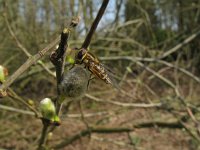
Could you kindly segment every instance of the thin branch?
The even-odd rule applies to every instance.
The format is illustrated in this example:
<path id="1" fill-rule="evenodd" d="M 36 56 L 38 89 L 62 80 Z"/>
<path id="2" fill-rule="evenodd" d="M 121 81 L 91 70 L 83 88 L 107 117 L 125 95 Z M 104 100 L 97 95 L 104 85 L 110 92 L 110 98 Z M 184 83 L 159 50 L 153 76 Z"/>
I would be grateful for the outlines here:
<path id="1" fill-rule="evenodd" d="M 27 61 L 18 68 L 1 86 L 0 84 L 0 91 L 5 91 L 19 76 L 23 73 L 31 66 L 34 64 L 40 59 L 49 51 L 57 44 L 60 38 L 60 36 L 57 38 L 51 43 L 43 49 L 36 54 L 27 59 Z"/>
<path id="2" fill-rule="evenodd" d="M 82 48 L 87 49 L 91 41 L 93 35 L 99 23 L 99 22 L 101 19 L 103 15 L 108 4 L 109 0 L 104 0 L 101 6 L 95 19 L 91 27 L 89 32 L 86 37 L 82 45 Z"/>
<path id="3" fill-rule="evenodd" d="M 185 127 L 180 124 L 181 123 L 176 121 L 172 122 L 166 122 L 156 121 L 158 122 L 152 121 L 154 122 L 144 122 L 133 125 L 133 127 L 132 128 L 128 127 L 117 127 L 113 128 L 99 127 L 92 127 L 89 129 L 83 130 L 80 132 L 68 138 L 66 138 L 61 142 L 53 147 L 55 149 L 62 149 L 66 146 L 73 143 L 75 141 L 90 134 L 90 132 L 93 133 L 109 134 L 114 133 L 132 132 L 136 129 L 143 128 L 150 128 L 155 127 L 155 125 L 161 128 L 162 128 L 177 129 L 175 128 L 181 129 Z"/>
<path id="4" fill-rule="evenodd" d="M 111 103 L 112 104 L 123 107 L 127 107 L 142 108 L 155 108 L 160 107 L 163 105 L 160 103 L 145 104 L 140 103 L 136 104 L 137 103 L 124 103 L 115 101 L 107 100 L 103 100 L 101 99 L 88 94 L 85 94 L 86 97 L 97 102 Z"/>
<path id="5" fill-rule="evenodd" d="M 142 63 L 138 61 L 136 61 L 136 65 L 137 64 L 142 67 L 146 69 L 146 70 L 154 75 L 165 83 L 169 86 L 175 90 L 176 93 L 177 87 L 176 89 L 176 85 L 175 85 L 169 80 L 158 73 L 152 69 L 146 66 Z"/>
<path id="6" fill-rule="evenodd" d="M 61 108 L 61 104 L 58 102 L 61 96 L 60 93 L 59 88 L 58 88 L 63 78 L 64 72 L 65 61 L 67 46 L 68 48 L 68 39 L 72 28 L 76 27 L 79 22 L 79 17 L 72 19 L 70 24 L 68 28 L 64 28 L 61 34 L 60 39 L 59 47 L 51 54 L 50 58 L 51 62 L 55 65 L 57 81 L 57 98 L 55 102 L 56 107 L 56 111 L 57 115 L 58 115 Z M 39 140 L 38 150 L 40 150 L 44 149 L 48 132 L 48 129 L 51 124 L 50 124 L 49 120 L 42 119 L 43 125 L 43 127 L 40 139 Z"/>
<path id="7" fill-rule="evenodd" d="M 181 103 L 186 109 L 186 111 L 192 120 L 196 125 L 199 125 L 199 121 L 198 123 L 196 119 L 193 118 L 195 118 L 192 112 L 188 106 L 186 102 L 183 97 L 182 97 L 175 84 L 173 83 L 169 80 L 158 73 L 152 69 L 146 66 L 142 63 L 135 59 L 130 57 L 122 57 L 134 62 L 140 66 L 145 68 L 146 70 L 154 75 L 165 83 L 173 89 L 178 99 Z M 200 139 L 193 134 L 184 124 L 181 125 L 185 126 L 186 129 L 188 133 L 194 137 L 195 137 L 195 139 L 200 141 Z M 116 60 L 116 57 L 115 58 Z"/>
<path id="8" fill-rule="evenodd" d="M 61 83 L 64 71 L 64 66 L 66 53 L 67 45 L 68 47 L 67 43 L 69 36 L 70 30 L 66 28 L 65 28 L 61 34 L 60 42 L 59 46 L 57 50 L 51 54 L 50 59 L 55 66 L 56 70 L 57 84 L 59 85 Z"/>
<path id="9" fill-rule="evenodd" d="M 32 56 L 28 51 L 21 43 L 18 39 L 11 27 L 8 21 L 7 15 L 6 11 L 7 13 L 6 9 L 7 9 L 6 5 L 6 1 L 4 1 L 5 5 L 4 3 L 5 7 L 5 10 L 3 15 L 7 26 L 10 34 L 12 36 L 16 43 L 19 48 L 24 52 L 27 57 L 31 57 Z M 44 67 L 44 71 L 45 70 L 51 75 L 55 77 L 55 75 L 50 71 L 52 70 L 48 70 L 50 69 L 46 67 L 42 61 L 40 63 L 39 61 L 37 62 L 43 69 Z"/>
<path id="10" fill-rule="evenodd" d="M 17 113 L 21 113 L 25 115 L 28 115 L 35 116 L 35 113 L 31 111 L 19 109 L 9 106 L 1 105 L 0 103 L 0 109 L 2 109 L 6 111 L 16 112 Z M 87 118 L 99 116 L 104 116 L 109 114 L 109 112 L 105 112 L 107 111 L 104 112 L 90 113 L 85 114 L 84 112 L 84 117 Z M 65 118 L 80 118 L 83 116 L 80 114 L 65 114 L 67 115 L 62 115 L 61 117 L 63 121 Z"/>
<path id="11" fill-rule="evenodd" d="M 86 118 L 89 117 L 87 118 L 91 117 L 102 116 L 108 115 L 110 113 L 106 111 L 101 111 L 103 112 L 88 113 L 84 113 L 84 117 Z M 81 118 L 82 116 L 82 114 L 65 114 L 67 115 L 62 115 L 62 118 L 66 118 L 64 117 L 69 118 Z"/>
<path id="12" fill-rule="evenodd" d="M 32 115 L 32 116 L 36 114 L 30 111 L 23 110 L 12 107 L 3 105 L 0 104 L 0 109 L 8 111 L 16 112 L 17 113 L 21 113 L 27 115 Z"/>
<path id="13" fill-rule="evenodd" d="M 163 54 L 154 58 L 140 58 L 142 59 L 138 58 L 142 61 L 156 61 L 164 58 L 168 56 L 177 51 L 184 46 L 189 43 L 193 40 L 199 36 L 200 32 L 200 31 L 196 31 L 198 32 L 194 33 L 185 39 L 183 41 L 172 48 L 168 50 Z M 99 38 L 99 40 L 115 41 L 117 41 L 129 43 L 137 44 L 139 47 L 144 49 L 148 49 L 148 47 L 147 47 L 143 45 L 142 45 L 136 41 L 135 41 L 131 39 L 125 39 L 109 38 Z"/>
<path id="14" fill-rule="evenodd" d="M 36 62 L 41 66 L 42 66 L 43 69 L 53 77 L 57 77 L 56 76 L 50 69 L 51 68 L 49 68 L 41 61 Z"/>
<path id="15" fill-rule="evenodd" d="M 178 70 L 186 75 L 194 80 L 198 83 L 200 84 L 200 78 L 196 76 L 190 72 L 184 69 L 185 68 L 178 67 L 168 62 L 161 60 L 157 60 L 157 62 L 161 63 L 167 66 L 172 67 Z"/>
<path id="16" fill-rule="evenodd" d="M 162 60 L 158 60 L 151 58 L 144 58 L 138 57 L 122 56 L 111 56 L 109 57 L 99 57 L 100 60 L 105 60 L 103 61 L 108 60 L 127 60 L 135 62 L 137 61 L 146 62 L 157 62 L 163 64 L 167 66 L 172 67 L 180 71 L 186 75 L 190 77 L 198 83 L 200 83 L 200 78 L 191 73 L 185 69 L 180 67 L 178 67 L 168 62 Z"/>
<path id="17" fill-rule="evenodd" d="M 17 101 L 21 103 L 31 110 L 35 115 L 38 119 L 40 116 L 39 112 L 31 106 L 22 98 L 10 88 L 8 88 L 8 96 Z"/>
<path id="18" fill-rule="evenodd" d="M 158 59 L 162 59 L 170 55 L 175 52 L 181 48 L 185 45 L 187 44 L 196 38 L 200 33 L 200 31 L 199 31 L 195 33 L 194 33 L 188 37 L 182 42 L 177 45 L 163 54 L 160 56 L 158 56 Z"/>
<path id="19" fill-rule="evenodd" d="M 108 138 L 101 138 L 94 135 L 92 135 L 91 138 L 97 141 L 104 142 L 108 142 L 114 144 L 118 146 L 122 146 L 127 148 L 128 149 L 132 149 L 133 147 L 134 146 L 130 144 L 132 143 L 123 142 L 122 140 L 115 140 L 112 138 L 106 139 Z"/>
<path id="20" fill-rule="evenodd" d="M 91 132 L 94 133 L 102 133 L 106 134 L 115 133 L 130 132 L 135 130 L 132 128 L 91 128 L 89 129 L 83 130 L 77 134 L 76 134 L 73 136 L 65 139 L 60 143 L 54 146 L 53 148 L 56 149 L 63 149 L 63 147 L 64 147 L 81 138 L 82 137 L 89 135 Z"/>
<path id="21" fill-rule="evenodd" d="M 5 11 L 3 15 L 5 20 L 5 21 L 8 28 L 9 32 L 17 44 L 18 47 L 24 52 L 27 57 L 30 57 L 31 55 L 27 50 L 20 42 L 17 38 L 10 25 L 8 21 L 6 12 Z"/>
<path id="22" fill-rule="evenodd" d="M 41 150 L 45 149 L 45 145 L 46 139 L 48 133 L 48 129 L 49 125 L 47 121 L 46 123 L 46 120 L 43 120 L 43 127 L 41 135 L 39 142 L 39 144 L 37 150 Z"/>

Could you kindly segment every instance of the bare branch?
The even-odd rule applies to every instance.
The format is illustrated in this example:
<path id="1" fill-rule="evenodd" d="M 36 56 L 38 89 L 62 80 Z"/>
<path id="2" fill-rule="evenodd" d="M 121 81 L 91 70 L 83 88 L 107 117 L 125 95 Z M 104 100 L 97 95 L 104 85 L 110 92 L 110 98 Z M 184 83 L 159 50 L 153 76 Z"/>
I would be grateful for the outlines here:
<path id="1" fill-rule="evenodd" d="M 25 115 L 30 115 L 34 116 L 36 114 L 30 111 L 23 110 L 12 107 L 3 105 L 0 104 L 0 109 L 4 110 L 11 111 L 18 113 L 27 114 Z"/>
<path id="2" fill-rule="evenodd" d="M 56 108 L 56 112 L 58 116 L 61 106 L 62 105 L 58 102 L 61 96 L 60 93 L 59 88 L 58 88 L 61 83 L 62 79 L 63 79 L 64 71 L 65 62 L 66 52 L 68 45 L 68 39 L 72 28 L 76 27 L 79 22 L 79 17 L 72 19 L 70 24 L 68 28 L 64 28 L 61 34 L 60 39 L 59 47 L 51 54 L 50 58 L 51 62 L 55 65 L 57 81 L 57 89 L 58 93 L 57 94 L 57 98 L 55 102 Z M 44 148 L 48 132 L 48 129 L 51 124 L 50 124 L 49 120 L 42 119 L 43 125 L 43 127 L 40 139 L 39 141 L 38 150 L 42 150 Z"/>
<path id="3" fill-rule="evenodd" d="M 145 104 L 140 103 L 136 104 L 137 103 L 124 103 L 115 101 L 107 100 L 103 100 L 99 98 L 97 98 L 91 95 L 88 94 L 84 95 L 88 98 L 97 102 L 100 102 L 109 103 L 123 107 L 127 107 L 142 108 L 151 108 L 160 107 L 163 105 L 160 103 Z"/>
<path id="4" fill-rule="evenodd" d="M 87 49 L 91 41 L 93 35 L 99 23 L 99 22 L 101 19 L 103 15 L 108 4 L 109 0 L 104 0 L 101 6 L 95 19 L 91 27 L 89 32 L 86 37 L 85 40 L 82 45 L 82 48 Z"/>
<path id="5" fill-rule="evenodd" d="M 170 55 L 178 50 L 182 47 L 190 42 L 196 38 L 200 33 L 200 31 L 199 31 L 195 33 L 186 38 L 185 40 L 174 47 L 166 52 L 160 56 L 158 56 L 158 59 L 162 59 Z"/>
<path id="6" fill-rule="evenodd" d="M 27 59 L 27 61 L 16 70 L 1 86 L 0 84 L 0 91 L 5 91 L 19 76 L 23 73 L 31 66 L 34 64 L 40 59 L 49 51 L 58 43 L 59 39 L 59 37 L 57 38 L 51 43 L 43 49 L 36 54 Z"/>

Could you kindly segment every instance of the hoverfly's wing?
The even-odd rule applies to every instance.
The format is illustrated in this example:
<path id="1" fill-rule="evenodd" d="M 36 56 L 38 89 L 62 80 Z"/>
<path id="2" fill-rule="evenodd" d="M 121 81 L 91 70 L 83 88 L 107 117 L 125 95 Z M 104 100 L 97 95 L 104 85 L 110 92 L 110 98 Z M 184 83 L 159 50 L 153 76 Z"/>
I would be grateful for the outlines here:
<path id="1" fill-rule="evenodd" d="M 111 81 L 111 85 L 115 88 L 119 90 L 120 88 L 119 83 L 118 85 L 117 79 L 119 79 L 119 77 L 117 77 L 116 73 L 113 73 L 115 72 L 111 70 L 110 67 L 109 67 L 106 65 L 101 63 L 101 64 L 104 68 L 108 76 L 108 77 Z"/>
<path id="2" fill-rule="evenodd" d="M 120 90 L 120 87 L 118 82 L 117 81 L 116 75 L 115 75 L 108 71 L 107 73 L 112 83 L 112 86 L 117 89 Z"/>

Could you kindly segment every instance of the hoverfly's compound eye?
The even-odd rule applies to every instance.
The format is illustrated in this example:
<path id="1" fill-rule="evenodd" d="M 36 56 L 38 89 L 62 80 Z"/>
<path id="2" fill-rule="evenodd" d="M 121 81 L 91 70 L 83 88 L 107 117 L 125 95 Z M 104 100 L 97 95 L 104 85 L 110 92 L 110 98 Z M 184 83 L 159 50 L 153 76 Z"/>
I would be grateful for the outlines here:
<path id="1" fill-rule="evenodd" d="M 81 64 L 84 58 L 87 53 L 87 50 L 83 49 L 79 49 L 79 50 L 76 56 L 76 62 L 77 64 Z"/>
<path id="2" fill-rule="evenodd" d="M 84 49 L 80 49 L 80 51 L 78 53 L 77 57 L 78 59 L 82 59 L 86 53 L 87 51 Z"/>
<path id="3" fill-rule="evenodd" d="M 77 59 L 81 60 L 83 56 L 83 52 L 81 51 L 79 51 L 77 55 Z"/>

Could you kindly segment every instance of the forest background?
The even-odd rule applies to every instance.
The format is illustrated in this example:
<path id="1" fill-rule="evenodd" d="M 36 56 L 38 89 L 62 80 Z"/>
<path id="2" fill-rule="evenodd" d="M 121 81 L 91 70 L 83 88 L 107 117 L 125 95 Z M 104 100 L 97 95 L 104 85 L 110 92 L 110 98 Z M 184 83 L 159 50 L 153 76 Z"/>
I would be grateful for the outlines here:
<path id="1" fill-rule="evenodd" d="M 62 123 L 55 131 L 50 134 L 47 140 L 48 147 L 72 150 L 77 149 L 110 150 L 147 149 L 151 150 L 170 149 L 176 149 L 195 150 L 199 148 L 200 138 L 200 86 L 200 42 L 199 38 L 200 30 L 200 0 L 110 0 L 108 5 L 89 46 L 89 51 L 99 58 L 101 62 L 110 69 L 120 89 L 116 89 L 96 78 L 91 81 L 88 89 L 81 101 L 82 111 L 76 101 L 71 105 L 68 112 L 64 112 L 67 106 L 63 106 L 61 119 Z M 83 0 L 18 0 L 12 1 L 0 0 L 0 65 L 5 66 L 11 75 L 30 58 L 52 42 L 70 22 L 72 17 L 81 16 L 80 22 L 71 35 L 68 43 L 70 48 L 80 47 L 91 26 L 103 1 Z M 37 109 L 40 101 L 46 97 L 52 98 L 56 96 L 56 87 L 55 68 L 49 59 L 50 51 L 41 60 L 37 62 L 17 78 L 10 88 L 15 93 L 15 97 L 8 96 L 0 100 L 0 149 L 35 149 L 42 130 L 42 124 L 40 119 L 36 119 L 29 107 L 18 101 L 22 100 L 28 105 Z M 87 129 L 87 125 L 93 126 L 90 137 L 86 134 L 73 138 Z M 81 113 L 85 115 L 83 119 Z"/>

